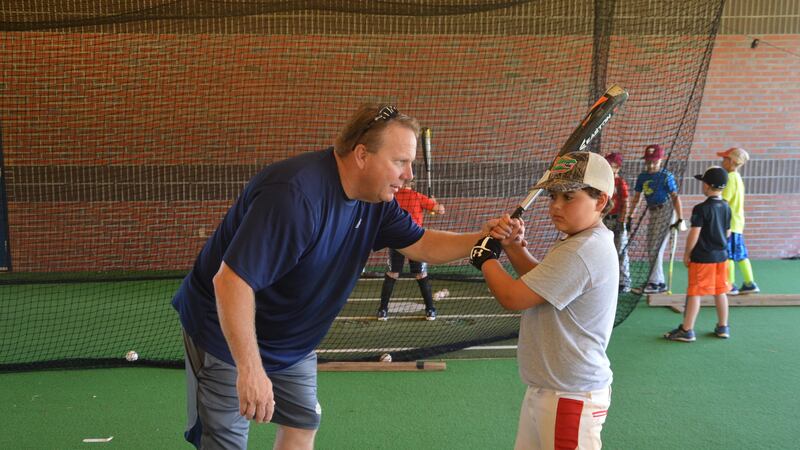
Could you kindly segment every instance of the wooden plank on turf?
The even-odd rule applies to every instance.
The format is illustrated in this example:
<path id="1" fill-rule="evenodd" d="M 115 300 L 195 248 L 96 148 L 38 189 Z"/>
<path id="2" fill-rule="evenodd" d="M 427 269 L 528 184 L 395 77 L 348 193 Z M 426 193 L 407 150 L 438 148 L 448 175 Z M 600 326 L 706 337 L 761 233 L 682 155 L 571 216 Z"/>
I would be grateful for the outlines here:
<path id="1" fill-rule="evenodd" d="M 796 294 L 749 294 L 745 295 L 728 296 L 729 306 L 800 306 L 800 295 Z M 679 308 L 682 312 L 685 301 L 685 295 L 675 294 L 652 294 L 648 296 L 648 306 L 666 306 Z M 703 296 L 701 299 L 701 306 L 714 306 L 714 296 Z"/>
<path id="2" fill-rule="evenodd" d="M 411 361 L 409 362 L 327 362 L 318 364 L 318 371 L 325 372 L 406 372 L 429 371 L 441 371 L 446 370 L 446 362 L 442 361 Z"/>

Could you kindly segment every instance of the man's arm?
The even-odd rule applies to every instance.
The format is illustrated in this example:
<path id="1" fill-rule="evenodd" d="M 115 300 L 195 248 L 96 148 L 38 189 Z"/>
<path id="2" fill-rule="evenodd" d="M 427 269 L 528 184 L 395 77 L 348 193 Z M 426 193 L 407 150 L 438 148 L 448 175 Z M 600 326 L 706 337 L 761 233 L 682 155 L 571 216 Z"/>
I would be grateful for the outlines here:
<path id="1" fill-rule="evenodd" d="M 469 256 L 470 251 L 477 240 L 490 234 L 491 230 L 502 221 L 498 217 L 486 221 L 479 232 L 471 233 L 456 233 L 438 230 L 426 229 L 422 237 L 416 243 L 401 249 L 397 249 L 400 253 L 412 260 L 434 264 L 440 264 L 449 262 Z"/>
<path id="2" fill-rule="evenodd" d="M 272 385 L 263 367 L 256 338 L 255 325 L 255 297 L 252 288 L 229 267 L 223 262 L 213 281 L 219 319 L 222 330 L 235 362 L 238 371 L 237 388 L 240 406 L 240 414 L 250 420 L 261 422 L 270 422 L 274 411 L 274 401 Z"/>
<path id="3" fill-rule="evenodd" d="M 480 238 L 487 235 L 487 232 L 465 233 L 455 233 L 437 230 L 426 229 L 422 237 L 415 243 L 407 247 L 398 250 L 403 255 L 412 260 L 436 264 L 446 263 L 455 260 L 467 257 L 475 242 Z"/>

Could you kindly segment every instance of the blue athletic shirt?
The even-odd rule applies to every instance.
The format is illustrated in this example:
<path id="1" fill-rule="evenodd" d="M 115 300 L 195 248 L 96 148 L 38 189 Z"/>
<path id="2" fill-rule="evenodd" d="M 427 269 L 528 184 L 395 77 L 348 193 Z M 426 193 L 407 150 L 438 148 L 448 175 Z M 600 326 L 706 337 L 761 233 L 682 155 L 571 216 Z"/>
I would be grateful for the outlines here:
<path id="1" fill-rule="evenodd" d="M 223 261 L 255 291 L 257 339 L 265 369 L 272 372 L 290 366 L 315 349 L 323 339 L 356 283 L 371 251 L 386 248 L 404 248 L 419 240 L 424 232 L 396 202 L 369 203 L 347 198 L 342 186 L 332 148 L 323 151 L 308 153 L 275 163 L 265 168 L 250 181 L 205 245 L 172 301 L 184 328 L 198 346 L 216 357 L 234 365 L 233 359 L 220 327 L 212 280 Z"/>
<path id="2" fill-rule="evenodd" d="M 670 198 L 670 194 L 679 190 L 675 179 L 672 173 L 665 169 L 662 169 L 655 173 L 643 172 L 638 175 L 635 186 L 635 191 L 644 194 L 648 206 L 660 205 L 666 202 Z"/>

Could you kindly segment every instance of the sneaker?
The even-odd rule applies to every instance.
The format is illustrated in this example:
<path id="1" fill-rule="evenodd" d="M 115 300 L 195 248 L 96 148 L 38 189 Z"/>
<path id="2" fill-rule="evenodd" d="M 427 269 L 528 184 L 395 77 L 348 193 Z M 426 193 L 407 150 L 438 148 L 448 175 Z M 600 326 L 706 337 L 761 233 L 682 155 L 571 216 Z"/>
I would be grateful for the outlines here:
<path id="1" fill-rule="evenodd" d="M 726 326 L 719 325 L 714 328 L 714 333 L 716 337 L 726 339 L 730 337 L 730 333 L 729 326 L 725 325 Z"/>
<path id="2" fill-rule="evenodd" d="M 684 330 L 680 324 L 679 327 L 670 331 L 670 332 L 664 334 L 664 338 L 674 341 L 691 342 L 696 340 L 695 334 L 693 330 Z"/>
<path id="3" fill-rule="evenodd" d="M 437 320 L 436 319 L 436 309 L 434 308 L 430 308 L 432 309 L 426 309 L 426 320 L 431 321 Z"/>
<path id="4" fill-rule="evenodd" d="M 665 283 L 648 283 L 646 287 L 644 288 L 643 292 L 646 294 L 654 294 L 666 292 L 667 288 Z"/>
<path id="5" fill-rule="evenodd" d="M 387 321 L 388 319 L 388 313 L 386 309 L 379 309 L 377 313 L 377 320 L 382 321 Z"/>
<path id="6" fill-rule="evenodd" d="M 732 283 L 731 288 L 727 293 L 727 295 L 731 296 L 735 296 L 740 294 L 740 292 L 738 288 L 734 285 Z"/>
<path id="7" fill-rule="evenodd" d="M 658 284 L 654 283 L 647 283 L 642 292 L 646 294 L 650 294 L 659 292 L 658 291 Z"/>
<path id="8" fill-rule="evenodd" d="M 619 285 L 618 293 L 626 293 L 631 292 L 631 290 L 630 286 L 624 285 Z"/>
<path id="9" fill-rule="evenodd" d="M 743 283 L 743 284 L 739 290 L 739 293 L 743 295 L 748 294 L 754 293 L 758 293 L 761 291 L 760 290 L 755 282 L 748 284 L 747 283 Z"/>

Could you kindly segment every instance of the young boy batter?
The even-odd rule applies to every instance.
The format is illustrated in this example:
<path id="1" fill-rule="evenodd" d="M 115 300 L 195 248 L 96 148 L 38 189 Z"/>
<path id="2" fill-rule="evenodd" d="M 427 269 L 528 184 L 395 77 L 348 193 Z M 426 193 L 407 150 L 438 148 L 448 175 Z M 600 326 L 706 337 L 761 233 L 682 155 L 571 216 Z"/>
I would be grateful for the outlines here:
<path id="1" fill-rule="evenodd" d="M 508 309 L 522 311 L 518 355 L 521 378 L 528 385 L 521 409 L 515 449 L 577 448 L 584 449 L 601 449 L 601 432 L 610 403 L 612 373 L 606 351 L 615 319 L 619 279 L 618 260 L 612 232 L 605 227 L 601 219 L 611 208 L 610 199 L 614 191 L 614 177 L 610 165 L 602 156 L 587 152 L 573 152 L 557 158 L 546 177 L 535 186 L 547 190 L 550 196 L 549 214 L 554 225 L 563 234 L 540 263 L 527 251 L 523 237 L 524 229 L 521 220 L 508 218 L 493 229 L 491 236 L 478 241 L 471 254 L 471 263 L 482 271 L 490 290 L 501 305 Z M 497 260 L 502 249 L 506 250 L 509 259 L 520 278 L 514 280 Z"/>

